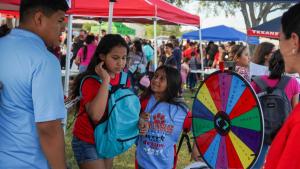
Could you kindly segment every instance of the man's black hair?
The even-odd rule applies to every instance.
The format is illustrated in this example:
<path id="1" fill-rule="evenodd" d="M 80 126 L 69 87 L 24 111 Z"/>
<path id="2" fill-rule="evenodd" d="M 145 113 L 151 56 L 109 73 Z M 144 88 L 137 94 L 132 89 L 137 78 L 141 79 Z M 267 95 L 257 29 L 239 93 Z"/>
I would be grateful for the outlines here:
<path id="1" fill-rule="evenodd" d="M 66 11 L 70 8 L 69 7 L 66 1 L 66 0 L 21 0 L 20 9 L 20 22 L 22 22 L 26 20 L 26 18 L 33 14 L 38 10 L 42 12 L 47 16 L 51 16 L 54 13 L 60 10 L 62 11 Z"/>

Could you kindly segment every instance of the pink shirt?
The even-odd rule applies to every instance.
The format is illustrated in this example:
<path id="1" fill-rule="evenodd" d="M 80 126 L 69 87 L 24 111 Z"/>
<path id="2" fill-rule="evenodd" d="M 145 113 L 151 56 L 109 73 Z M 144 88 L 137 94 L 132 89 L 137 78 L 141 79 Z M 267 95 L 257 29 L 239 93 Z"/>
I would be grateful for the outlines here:
<path id="1" fill-rule="evenodd" d="M 84 66 L 88 66 L 88 65 L 90 62 L 92 58 L 97 47 L 96 45 L 92 43 L 92 44 L 87 45 L 87 55 L 85 59 L 86 60 L 83 60 L 84 54 L 84 47 L 80 48 L 80 50 L 78 52 L 77 56 L 79 56 L 80 60 L 80 65 Z"/>
<path id="2" fill-rule="evenodd" d="M 288 83 L 285 88 L 285 92 L 289 100 L 292 101 L 292 97 L 297 94 L 298 94 L 300 89 L 299 85 L 297 81 L 293 76 Z M 266 75 L 261 76 L 261 77 L 263 81 L 264 80 L 267 84 L 269 87 L 273 87 L 278 83 L 278 79 L 268 79 L 268 76 Z M 260 93 L 261 91 L 257 84 L 255 82 L 251 82 L 251 84 L 256 93 Z"/>
<path id="3" fill-rule="evenodd" d="M 182 83 L 186 83 L 187 78 L 189 71 L 189 65 L 187 63 L 183 63 L 182 65 L 181 63 L 181 70 L 180 74 L 181 72 Z"/>

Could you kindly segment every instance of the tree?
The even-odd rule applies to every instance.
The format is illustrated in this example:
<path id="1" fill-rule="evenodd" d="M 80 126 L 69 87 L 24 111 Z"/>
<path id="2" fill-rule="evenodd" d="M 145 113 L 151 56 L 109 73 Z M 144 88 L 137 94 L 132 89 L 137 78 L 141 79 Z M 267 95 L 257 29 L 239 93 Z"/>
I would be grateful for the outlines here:
<path id="1" fill-rule="evenodd" d="M 167 36 L 174 35 L 178 37 L 182 35 L 182 33 L 180 31 L 180 26 L 174 25 L 157 25 L 157 36 L 161 36 L 162 35 Z M 146 25 L 145 37 L 149 39 L 152 39 L 154 35 L 154 30 L 153 25 Z"/>
<path id="2" fill-rule="evenodd" d="M 93 26 L 97 26 L 97 24 L 93 23 L 86 22 L 86 24 L 85 22 L 82 26 L 82 29 L 87 30 L 85 31 L 90 32 L 91 30 L 92 25 Z"/>
<path id="3" fill-rule="evenodd" d="M 226 16 L 231 15 L 235 15 L 236 9 L 240 9 L 242 13 L 245 23 L 246 28 L 248 29 L 255 26 L 259 25 L 261 22 L 263 23 L 267 21 L 267 17 L 269 14 L 279 10 L 284 10 L 288 8 L 293 4 L 289 3 L 267 2 L 260 2 L 262 3 L 255 2 L 243 1 L 239 2 L 235 1 L 207 1 L 199 0 L 199 9 L 206 9 L 206 10 L 211 12 L 212 13 L 219 14 L 220 11 L 224 11 Z M 181 5 L 186 2 L 190 2 L 192 0 L 166 0 L 177 5 Z"/>

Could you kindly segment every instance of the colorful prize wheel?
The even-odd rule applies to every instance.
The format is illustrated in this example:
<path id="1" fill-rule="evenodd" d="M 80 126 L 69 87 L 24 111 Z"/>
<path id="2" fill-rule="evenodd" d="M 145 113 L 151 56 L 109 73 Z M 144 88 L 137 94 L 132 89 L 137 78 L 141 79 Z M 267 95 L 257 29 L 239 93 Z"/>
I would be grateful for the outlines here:
<path id="1" fill-rule="evenodd" d="M 193 128 L 193 133 L 197 147 L 206 163 L 212 168 L 222 169 L 229 168 L 251 168 L 258 156 L 263 142 L 263 121 L 261 108 L 257 98 L 253 90 L 248 82 L 238 74 L 230 71 L 217 71 L 206 78 L 200 87 L 196 95 L 193 105 L 192 114 L 193 118 L 192 122 Z"/>

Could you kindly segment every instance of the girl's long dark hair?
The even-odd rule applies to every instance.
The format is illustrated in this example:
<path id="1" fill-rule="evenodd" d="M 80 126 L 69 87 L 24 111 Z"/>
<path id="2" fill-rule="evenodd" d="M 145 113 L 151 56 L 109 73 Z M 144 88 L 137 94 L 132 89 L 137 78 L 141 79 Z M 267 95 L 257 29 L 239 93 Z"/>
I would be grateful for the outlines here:
<path id="1" fill-rule="evenodd" d="M 118 34 L 108 34 L 103 37 L 97 47 L 92 59 L 88 66 L 86 71 L 84 72 L 83 72 L 76 77 L 72 86 L 71 87 L 71 98 L 75 98 L 80 95 L 80 85 L 83 78 L 88 75 L 97 75 L 95 71 L 95 67 L 101 62 L 100 58 L 100 54 L 105 55 L 105 56 L 109 53 L 110 53 L 113 48 L 119 46 L 125 47 L 127 50 L 127 55 L 129 51 L 129 48 L 125 40 Z"/>
<path id="2" fill-rule="evenodd" d="M 282 56 L 280 52 L 280 50 L 276 50 L 273 54 L 269 62 L 269 69 L 270 73 L 269 75 L 269 79 L 280 79 L 283 74 L 284 74 L 285 68 L 284 61 Z"/>
<path id="3" fill-rule="evenodd" d="M 263 42 L 257 46 L 255 50 L 255 52 L 252 59 L 253 62 L 260 65 L 264 65 L 265 61 L 265 56 L 270 54 L 275 46 L 274 44 L 267 42 Z"/>
<path id="4" fill-rule="evenodd" d="M 174 97 L 175 99 L 177 96 L 178 98 L 181 85 L 181 81 L 180 74 L 178 70 L 174 68 L 169 66 L 164 65 L 159 67 L 158 67 L 154 74 L 158 73 L 157 72 L 162 70 L 166 74 L 167 84 L 167 88 L 160 101 L 166 102 L 170 103 Z M 154 93 L 151 89 L 151 86 L 149 86 L 149 87 L 141 96 L 142 99 L 149 97 L 150 95 Z"/>
<path id="5" fill-rule="evenodd" d="M 88 35 L 86 38 L 85 42 L 86 44 L 85 43 L 84 47 L 83 51 L 84 49 L 83 54 L 84 54 L 83 57 L 83 62 L 85 60 L 87 56 L 87 52 L 88 48 L 87 46 L 95 41 L 95 36 L 93 35 Z"/>
<path id="6" fill-rule="evenodd" d="M 141 58 L 143 54 L 142 45 L 142 44 L 140 40 L 135 40 L 133 43 L 136 50 L 135 53 L 137 55 L 141 55 Z"/>
<path id="7" fill-rule="evenodd" d="M 237 45 L 233 47 L 235 48 L 233 49 L 235 53 L 234 60 L 235 61 L 242 56 L 243 52 L 246 48 L 246 46 L 241 45 Z"/>

